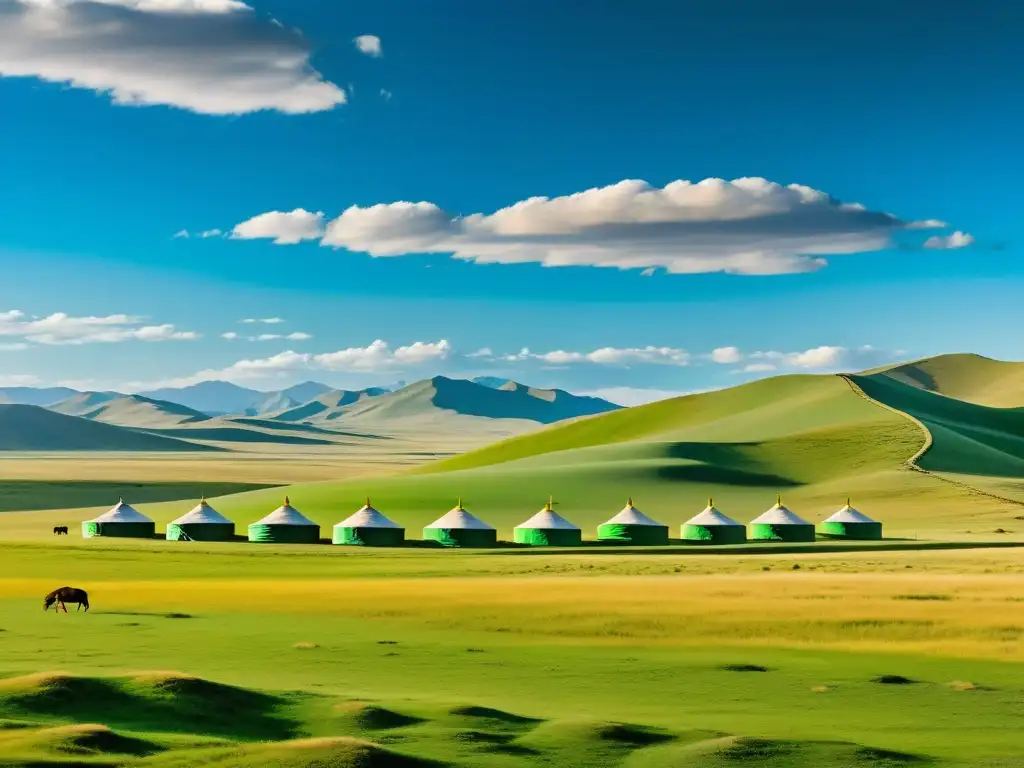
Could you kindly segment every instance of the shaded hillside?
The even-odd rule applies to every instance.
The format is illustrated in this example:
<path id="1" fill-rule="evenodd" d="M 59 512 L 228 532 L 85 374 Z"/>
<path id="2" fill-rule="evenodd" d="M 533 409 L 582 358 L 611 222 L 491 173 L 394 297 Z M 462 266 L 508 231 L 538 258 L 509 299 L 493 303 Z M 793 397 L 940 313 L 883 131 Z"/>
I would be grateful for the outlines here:
<path id="1" fill-rule="evenodd" d="M 19 404 L 45 406 L 49 406 L 76 394 L 76 390 L 65 387 L 48 387 L 44 388 L 30 387 L 0 387 L 0 404 Z"/>
<path id="2" fill-rule="evenodd" d="M 765 440 L 809 430 L 833 423 L 855 422 L 876 415 L 852 398 L 841 380 L 833 377 L 785 376 L 757 381 L 729 389 L 671 399 L 635 407 L 509 439 L 467 454 L 425 467 L 420 471 L 437 472 L 482 467 L 557 452 L 628 442 L 669 442 L 684 438 L 718 442 L 744 442 Z"/>
<path id="3" fill-rule="evenodd" d="M 344 421 L 354 423 L 372 422 L 376 423 L 412 420 L 435 420 L 457 415 L 496 420 L 510 420 L 529 421 L 545 424 L 617 410 L 619 406 L 597 398 L 576 396 L 561 390 L 535 390 L 511 382 L 499 390 L 469 381 L 437 376 L 431 379 L 415 383 L 398 391 L 360 402 L 346 409 Z"/>
<path id="4" fill-rule="evenodd" d="M 21 405 L 0 405 L 0 451 L 56 451 L 203 451 L 215 449 L 181 440 L 139 432 L 127 428 L 58 413 L 37 406 Z"/>
<path id="5" fill-rule="evenodd" d="M 209 419 L 207 415 L 176 403 L 152 399 L 138 395 L 119 395 L 112 393 L 100 393 L 89 392 L 76 395 L 49 408 L 59 413 L 117 425 L 144 428 L 166 428 L 205 421 Z"/>
<path id="6" fill-rule="evenodd" d="M 987 407 L 943 396 L 897 381 L 885 373 L 850 377 L 868 396 L 919 420 L 932 433 L 933 445 L 917 462 L 921 468 L 933 471 L 962 474 L 1024 478 L 1024 409 L 1004 409 Z"/>
<path id="7" fill-rule="evenodd" d="M 364 400 L 386 394 L 389 391 L 382 388 L 368 388 L 361 390 L 352 391 L 344 390 L 331 390 L 322 393 L 308 401 L 296 406 L 282 410 L 275 414 L 269 414 L 267 418 L 286 422 L 313 421 L 331 421 L 341 417 L 346 413 L 345 408 Z"/>
<path id="8" fill-rule="evenodd" d="M 884 376 L 902 384 L 973 403 L 1000 408 L 1024 407 L 1024 363 L 998 361 L 975 354 L 948 354 L 905 363 L 870 372 L 869 375 Z"/>

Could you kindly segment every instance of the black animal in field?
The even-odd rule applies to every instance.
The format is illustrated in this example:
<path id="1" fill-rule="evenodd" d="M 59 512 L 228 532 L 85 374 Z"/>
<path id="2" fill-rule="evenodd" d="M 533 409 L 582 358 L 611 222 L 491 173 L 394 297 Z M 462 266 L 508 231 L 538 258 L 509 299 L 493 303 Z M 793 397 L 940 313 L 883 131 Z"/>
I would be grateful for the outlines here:
<path id="1" fill-rule="evenodd" d="M 86 612 L 90 609 L 88 595 L 84 590 L 67 586 L 55 590 L 48 594 L 44 599 L 44 612 L 52 605 L 56 605 L 55 610 L 58 614 L 62 610 L 67 613 L 66 603 L 77 603 L 80 611 L 84 605 Z"/>
<path id="2" fill-rule="evenodd" d="M 53 529 L 53 535 L 69 535 L 69 530 L 68 526 L 55 526 Z"/>

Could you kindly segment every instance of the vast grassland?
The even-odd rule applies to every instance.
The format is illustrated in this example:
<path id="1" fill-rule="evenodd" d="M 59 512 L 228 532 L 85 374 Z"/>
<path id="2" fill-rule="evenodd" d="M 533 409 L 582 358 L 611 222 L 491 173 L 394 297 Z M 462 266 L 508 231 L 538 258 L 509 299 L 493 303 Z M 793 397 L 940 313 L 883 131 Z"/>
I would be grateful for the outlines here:
<path id="1" fill-rule="evenodd" d="M 1019 590 L 1024 565 L 1018 549 L 815 554 L 765 553 L 726 557 L 629 552 L 615 558 L 568 553 L 521 556 L 507 553 L 379 552 L 217 546 L 9 544 L 3 548 L 0 618 L 0 754 L 14 764 L 296 765 L 419 765 L 428 760 L 463 766 L 738 765 L 844 766 L 913 764 L 1011 766 L 1022 750 L 1019 702 L 1024 691 L 1024 607 Z M 40 598 L 57 580 L 89 585 L 94 609 L 65 616 L 41 612 Z M 901 684 L 875 682 L 887 675 L 914 681 Z"/>
<path id="2" fill-rule="evenodd" d="M 1024 768 L 1021 703 L 1024 699 L 1024 428 L 1019 412 L 953 400 L 947 388 L 976 403 L 1013 401 L 1013 370 L 999 385 L 943 364 L 858 377 L 786 377 L 572 422 L 429 464 L 430 442 L 360 439 L 348 447 L 254 446 L 204 456 L 11 457 L 1 462 L 0 531 L 0 765 L 303 766 L 529 766 L 885 768 L 916 765 Z M 635 549 L 591 546 L 573 550 L 440 551 L 416 547 L 373 551 L 336 547 L 53 539 L 50 528 L 91 517 L 121 493 L 161 524 L 183 513 L 202 492 L 242 527 L 276 508 L 286 489 L 258 484 L 286 485 L 295 505 L 327 529 L 358 507 L 366 494 L 414 538 L 461 495 L 473 512 L 498 527 L 503 539 L 554 492 L 559 512 L 583 526 L 588 537 L 632 495 L 641 509 L 675 528 L 714 495 L 716 505 L 744 522 L 767 508 L 779 492 L 793 510 L 816 522 L 852 496 L 855 505 L 885 522 L 888 542 Z M 57 616 L 40 610 L 42 594 L 63 583 L 89 589 L 94 609 Z"/>

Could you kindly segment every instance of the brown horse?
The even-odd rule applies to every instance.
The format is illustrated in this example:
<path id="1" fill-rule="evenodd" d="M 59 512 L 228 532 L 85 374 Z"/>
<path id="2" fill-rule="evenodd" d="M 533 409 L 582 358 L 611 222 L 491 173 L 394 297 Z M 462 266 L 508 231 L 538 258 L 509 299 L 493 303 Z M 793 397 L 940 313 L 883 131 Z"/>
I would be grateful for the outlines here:
<path id="1" fill-rule="evenodd" d="M 83 590 L 76 588 L 65 586 L 51 592 L 44 599 L 44 611 L 48 610 L 49 606 L 56 604 L 55 610 L 58 614 L 61 609 L 67 614 L 66 603 L 77 603 L 79 611 L 84 606 L 87 613 L 89 609 L 89 603 L 88 594 Z"/>

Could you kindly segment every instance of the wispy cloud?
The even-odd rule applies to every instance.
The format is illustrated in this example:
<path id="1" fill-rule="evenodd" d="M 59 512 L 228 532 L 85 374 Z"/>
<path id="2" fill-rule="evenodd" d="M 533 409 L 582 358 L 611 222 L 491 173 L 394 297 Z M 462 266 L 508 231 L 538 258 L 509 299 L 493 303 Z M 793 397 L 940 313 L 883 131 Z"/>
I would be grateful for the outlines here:
<path id="1" fill-rule="evenodd" d="M 629 407 L 636 406 L 702 392 L 707 390 L 670 390 L 647 388 L 621 387 L 609 387 L 583 391 L 578 394 L 604 399 L 617 404 Z"/>
<path id="2" fill-rule="evenodd" d="M 274 325 L 284 323 L 285 319 L 278 317 L 271 317 L 267 318 L 250 318 L 242 319 L 240 322 L 244 324 L 265 324 Z"/>
<path id="3" fill-rule="evenodd" d="M 668 347 L 645 346 L 647 347 L 627 348 L 604 347 L 585 352 L 577 351 L 556 350 L 545 352 L 534 352 L 527 348 L 522 348 L 519 352 L 500 356 L 499 360 L 507 362 L 534 360 L 555 365 L 568 365 L 584 363 L 613 366 L 628 366 L 632 364 L 644 364 L 686 366 L 690 361 L 690 354 L 686 350 Z"/>
<path id="4" fill-rule="evenodd" d="M 795 371 L 828 372 L 868 368 L 888 362 L 898 357 L 901 351 L 887 351 L 878 349 L 870 345 L 865 345 L 855 348 L 833 345 L 824 345 L 796 352 L 771 351 L 757 351 L 746 354 L 739 353 L 734 362 L 746 361 L 743 366 L 732 373 L 766 373 L 778 371 Z"/>
<path id="5" fill-rule="evenodd" d="M 258 341 L 262 342 L 267 341 L 281 340 L 302 341 L 312 339 L 313 335 L 303 332 L 294 332 L 289 334 L 274 334 L 270 333 L 257 335 L 253 337 L 249 337 L 251 341 Z"/>

